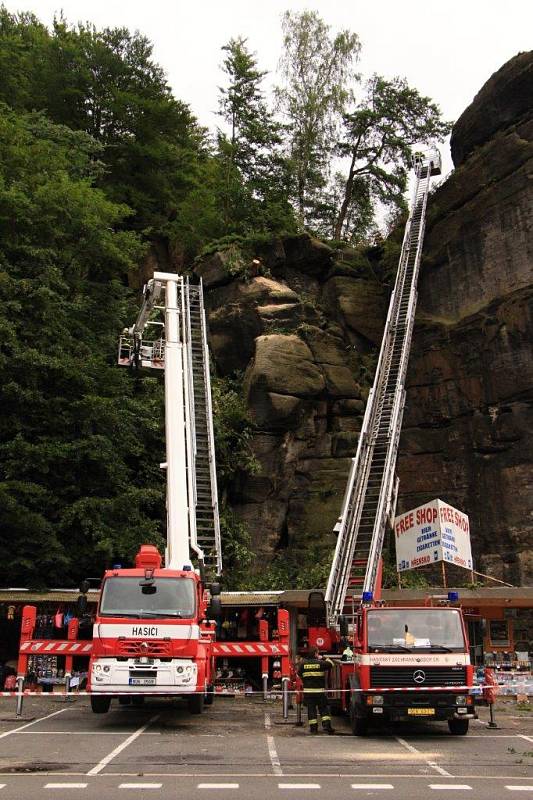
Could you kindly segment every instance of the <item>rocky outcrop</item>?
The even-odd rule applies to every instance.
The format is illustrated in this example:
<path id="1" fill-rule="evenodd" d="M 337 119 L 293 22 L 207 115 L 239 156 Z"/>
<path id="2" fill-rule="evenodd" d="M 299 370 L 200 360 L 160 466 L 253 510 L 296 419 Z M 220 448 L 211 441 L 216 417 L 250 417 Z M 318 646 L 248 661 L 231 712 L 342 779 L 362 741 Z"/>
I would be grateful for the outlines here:
<path id="1" fill-rule="evenodd" d="M 437 495 L 470 513 L 476 565 L 482 571 L 512 582 L 533 583 L 532 557 L 533 439 L 533 234 L 533 53 L 518 55 L 491 77 L 453 129 L 452 146 L 456 170 L 432 197 L 420 279 L 417 321 L 408 378 L 407 403 L 399 464 L 401 483 L 400 508 L 406 509 Z"/>
<path id="2" fill-rule="evenodd" d="M 253 546 L 264 565 L 280 547 L 290 547 L 294 553 L 312 543 L 329 554 L 333 543 L 332 529 L 339 513 L 351 457 L 356 448 L 370 372 L 367 362 L 379 339 L 386 305 L 383 288 L 364 259 L 355 263 L 306 234 L 286 237 L 264 244 L 250 258 L 237 248 L 209 255 L 196 264 L 195 271 L 205 282 L 211 350 L 219 375 L 243 374 L 243 389 L 255 430 L 251 446 L 260 470 L 255 475 L 241 475 L 231 492 L 232 508 L 250 531 Z"/>

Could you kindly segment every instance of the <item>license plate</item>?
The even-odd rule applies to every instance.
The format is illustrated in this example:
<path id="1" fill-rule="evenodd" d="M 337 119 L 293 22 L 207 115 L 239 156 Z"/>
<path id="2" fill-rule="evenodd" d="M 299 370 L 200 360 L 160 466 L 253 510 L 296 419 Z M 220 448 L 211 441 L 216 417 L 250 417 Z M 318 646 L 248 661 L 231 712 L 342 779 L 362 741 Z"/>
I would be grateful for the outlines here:
<path id="1" fill-rule="evenodd" d="M 407 711 L 408 715 L 415 716 L 433 716 L 435 713 L 435 709 L 431 708 L 408 708 Z"/>
<path id="2" fill-rule="evenodd" d="M 156 678 L 129 678 L 129 685 L 136 686 L 141 686 L 156 685 Z"/>

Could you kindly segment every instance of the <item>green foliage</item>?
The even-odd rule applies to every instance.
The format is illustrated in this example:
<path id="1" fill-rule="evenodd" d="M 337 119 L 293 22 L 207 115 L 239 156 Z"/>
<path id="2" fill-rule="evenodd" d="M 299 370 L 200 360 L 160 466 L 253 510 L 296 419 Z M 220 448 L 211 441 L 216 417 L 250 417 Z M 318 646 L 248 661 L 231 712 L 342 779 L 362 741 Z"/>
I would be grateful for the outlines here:
<path id="1" fill-rule="evenodd" d="M 317 196 L 326 184 L 327 174 L 340 118 L 351 93 L 350 83 L 355 77 L 352 66 L 359 54 L 360 44 L 357 35 L 345 30 L 331 38 L 330 29 L 314 11 L 295 12 L 287 11 L 283 17 L 283 53 L 281 67 L 284 85 L 277 88 L 277 99 L 287 122 L 288 148 L 292 175 L 291 196 L 297 206 L 300 226 L 307 224 L 310 210 L 317 203 Z"/>
<path id="2" fill-rule="evenodd" d="M 401 209 L 405 207 L 404 195 L 407 185 L 407 177 L 411 164 L 411 150 L 414 145 L 428 145 L 435 140 L 442 141 L 450 131 L 451 125 L 443 121 L 437 106 L 408 85 L 405 79 L 397 77 L 389 80 L 375 74 L 367 82 L 364 96 L 358 104 L 343 115 L 343 133 L 336 146 L 336 154 L 348 162 L 347 173 L 340 177 L 342 188 L 342 200 L 337 206 L 337 216 L 332 234 L 336 239 L 357 240 L 364 233 L 375 216 L 374 205 L 378 201 L 387 207 Z"/>
<path id="3" fill-rule="evenodd" d="M 131 298 L 119 279 L 142 253 L 138 236 L 121 229 L 130 211 L 111 202 L 94 184 L 98 171 L 95 160 L 101 149 L 86 133 L 55 125 L 40 114 L 18 114 L 3 106 L 0 121 L 0 365 L 3 377 L 0 393 L 0 555 L 10 566 L 9 583 L 66 585 L 100 569 L 117 553 L 129 558 L 141 541 L 161 541 L 163 488 L 157 465 L 163 441 L 157 420 L 162 398 L 157 383 L 135 384 L 113 365 L 117 333 L 133 312 Z"/>
<path id="4" fill-rule="evenodd" d="M 240 471 L 250 474 L 256 474 L 258 470 L 258 465 L 251 447 L 253 427 L 243 395 L 242 384 L 242 376 L 237 375 L 233 377 L 213 377 L 212 388 L 213 421 L 216 447 L 217 473 L 223 492 L 232 480 Z"/>
<path id="5" fill-rule="evenodd" d="M 251 545 L 251 537 L 245 525 L 235 515 L 230 508 L 226 507 L 222 511 L 220 518 L 221 532 L 223 547 L 224 572 L 223 577 L 224 587 L 228 590 L 247 590 L 250 586 L 249 570 L 255 558 Z"/>
<path id="6" fill-rule="evenodd" d="M 248 50 L 245 38 L 232 39 L 222 48 L 226 55 L 222 66 L 229 82 L 227 87 L 220 88 L 220 114 L 229 127 L 229 135 L 219 130 L 217 159 L 220 165 L 221 182 L 220 189 L 220 205 L 226 228 L 244 233 L 263 230 L 276 231 L 285 228 L 292 215 L 287 193 L 287 165 L 281 154 L 282 132 L 280 123 L 276 121 L 265 101 L 262 85 L 266 73 L 258 69 L 256 57 Z"/>
<path id="7" fill-rule="evenodd" d="M 286 550 L 278 553 L 271 563 L 264 569 L 249 578 L 249 589 L 279 590 L 284 589 L 325 589 L 328 580 L 333 554 L 319 547 L 315 546 L 306 549 L 305 553 Z"/>
<path id="8" fill-rule="evenodd" d="M 19 111 L 41 110 L 54 122 L 88 133 L 102 145 L 99 155 L 107 168 L 99 173 L 98 183 L 115 202 L 127 204 L 135 212 L 128 222 L 129 227 L 151 234 L 185 233 L 190 222 L 189 192 L 192 188 L 199 189 L 202 170 L 199 155 L 205 146 L 205 135 L 196 125 L 186 105 L 173 98 L 162 69 L 152 60 L 152 46 L 146 37 L 123 28 L 98 30 L 89 25 L 70 26 L 63 18 L 56 19 L 50 32 L 31 14 L 12 15 L 3 7 L 0 11 L 0 67 L 3 77 L 0 87 L 0 100 Z M 185 213 L 183 220 L 178 216 L 183 203 Z"/>

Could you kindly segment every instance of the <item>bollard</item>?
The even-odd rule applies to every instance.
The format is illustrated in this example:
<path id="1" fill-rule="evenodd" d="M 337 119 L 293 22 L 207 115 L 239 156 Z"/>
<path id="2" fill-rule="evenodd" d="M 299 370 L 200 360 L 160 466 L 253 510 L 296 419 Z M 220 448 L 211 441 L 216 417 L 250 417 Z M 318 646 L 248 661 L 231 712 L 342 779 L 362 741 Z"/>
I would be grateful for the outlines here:
<path id="1" fill-rule="evenodd" d="M 493 702 L 489 704 L 489 709 L 490 719 L 488 723 L 488 727 L 494 729 L 498 729 L 499 727 L 494 718 L 494 704 Z"/>
<path id="2" fill-rule="evenodd" d="M 284 720 L 288 719 L 289 701 L 289 677 L 282 677 L 282 689 L 283 711 L 283 718 Z"/>
<path id="3" fill-rule="evenodd" d="M 267 701 L 268 695 L 268 671 L 267 673 L 263 672 L 262 674 L 263 694 L 263 699 Z"/>
<path id="4" fill-rule="evenodd" d="M 23 701 L 24 697 L 23 693 L 24 677 L 19 675 L 17 678 L 17 691 L 16 716 L 18 718 L 22 717 Z"/>

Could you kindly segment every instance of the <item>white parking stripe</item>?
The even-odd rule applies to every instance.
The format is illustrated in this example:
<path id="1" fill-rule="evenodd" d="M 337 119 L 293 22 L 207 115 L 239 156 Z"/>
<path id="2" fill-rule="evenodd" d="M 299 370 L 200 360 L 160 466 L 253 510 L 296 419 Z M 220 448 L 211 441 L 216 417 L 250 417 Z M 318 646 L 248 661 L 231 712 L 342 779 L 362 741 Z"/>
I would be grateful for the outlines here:
<path id="1" fill-rule="evenodd" d="M 518 736 L 526 740 L 531 743 L 533 743 L 533 737 L 528 736 L 523 734 L 519 734 Z"/>
<path id="2" fill-rule="evenodd" d="M 162 787 L 162 783 L 123 783 L 119 785 L 118 789 L 139 789 L 144 790 L 155 789 L 159 789 Z"/>
<path id="3" fill-rule="evenodd" d="M 0 789 L 1 789 L 5 788 L 6 784 L 0 784 Z"/>
<path id="4" fill-rule="evenodd" d="M 23 730 L 33 725 L 62 713 L 71 709 L 67 708 L 64 708 L 59 710 L 25 724 L 19 727 L 5 732 L 0 734 L 0 739 L 8 736 Z"/>
<path id="5" fill-rule="evenodd" d="M 236 783 L 201 783 L 196 787 L 199 789 L 238 789 L 240 784 Z"/>
<path id="6" fill-rule="evenodd" d="M 463 791 L 472 790 L 472 787 L 470 785 L 462 784 L 430 784 L 429 787 L 430 789 L 439 791 L 443 790 L 445 791 L 449 790 L 456 791 Z"/>
<path id="7" fill-rule="evenodd" d="M 359 783 L 351 784 L 351 788 L 354 789 L 380 790 L 387 790 L 395 788 L 392 784 L 381 784 Z"/>
<path id="8" fill-rule="evenodd" d="M 267 741 L 267 746 L 270 760 L 272 766 L 273 774 L 279 777 L 284 775 L 281 767 L 280 761 L 275 744 L 274 737 L 268 733 L 266 737 Z M 270 714 L 266 711 L 264 722 L 266 731 L 271 729 L 271 719 Z"/>
<path id="9" fill-rule="evenodd" d="M 446 777 L 452 778 L 453 776 L 448 771 L 441 767 L 433 761 L 429 760 L 425 757 L 423 753 L 403 739 L 399 737 L 395 737 L 398 742 L 403 746 L 410 752 L 420 757 L 424 760 L 426 764 L 438 772 L 441 776 Z"/>
<path id="10" fill-rule="evenodd" d="M 279 789 L 294 790 L 307 790 L 320 789 L 322 785 L 314 783 L 279 783 L 278 786 Z"/>
<path id="11" fill-rule="evenodd" d="M 146 724 L 133 733 L 123 742 L 106 756 L 94 767 L 86 775 L 91 776 L 99 774 L 107 765 L 110 761 L 118 755 L 132 743 L 136 739 L 154 722 L 159 718 L 159 713 L 150 718 Z"/>
<path id="12" fill-rule="evenodd" d="M 44 789 L 82 789 L 87 788 L 88 784 L 86 783 L 46 783 Z"/>
<path id="13" fill-rule="evenodd" d="M 506 785 L 505 788 L 510 791 L 533 791 L 533 785 Z"/>

